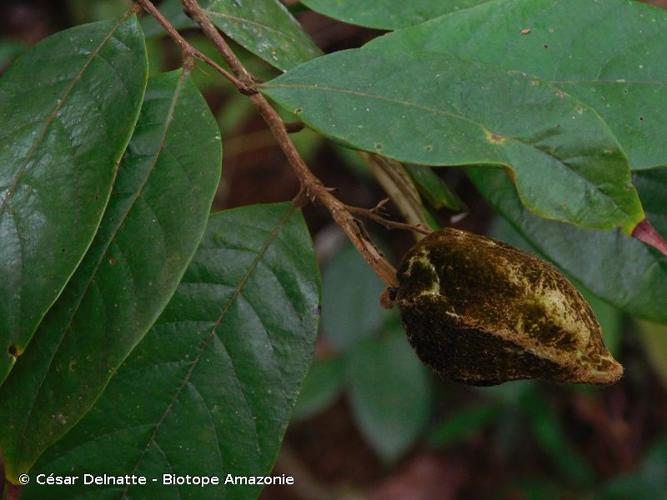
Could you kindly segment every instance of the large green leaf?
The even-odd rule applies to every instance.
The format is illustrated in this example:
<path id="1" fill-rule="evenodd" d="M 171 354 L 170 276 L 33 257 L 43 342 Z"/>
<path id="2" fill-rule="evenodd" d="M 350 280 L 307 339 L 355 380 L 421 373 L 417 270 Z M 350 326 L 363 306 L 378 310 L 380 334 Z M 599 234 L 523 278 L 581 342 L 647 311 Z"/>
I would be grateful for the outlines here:
<path id="1" fill-rule="evenodd" d="M 667 102 L 664 98 L 667 86 L 667 11 L 630 0 L 497 0 L 385 36 L 367 46 L 378 50 L 429 51 L 444 53 L 510 70 L 518 70 L 550 82 L 589 105 L 606 121 L 627 154 L 633 169 L 643 169 L 667 165 L 667 144 L 663 132 L 667 127 Z"/>
<path id="2" fill-rule="evenodd" d="M 91 407 L 117 368 L 150 327 L 172 295 L 204 232 L 212 199 L 220 177 L 221 151 L 219 131 L 206 103 L 185 72 L 178 71 L 151 78 L 138 124 L 120 168 L 110 202 L 97 235 L 83 261 L 61 295 L 38 328 L 34 339 L 0 390 L 0 447 L 8 477 L 13 481 L 19 473 L 27 471 L 42 452 L 74 426 Z"/>
<path id="3" fill-rule="evenodd" d="M 321 51 L 314 43 L 279 0 L 205 0 L 198 2 L 214 24 L 232 39 L 276 68 L 286 70 L 315 57 L 321 55 Z M 181 0 L 167 0 L 160 5 L 160 9 L 172 22 L 179 29 L 196 26 L 184 13 Z M 148 35 L 160 34 L 161 29 L 154 19 L 150 19 L 145 22 Z"/>
<path id="4" fill-rule="evenodd" d="M 29 486 L 24 493 L 24 499 L 99 498 L 191 498 L 253 498 L 259 492 L 257 486 L 177 487 L 161 486 L 162 473 L 220 476 L 224 482 L 226 474 L 255 476 L 269 474 L 299 390 L 311 360 L 317 328 L 319 281 L 316 261 L 307 228 L 299 211 L 288 203 L 231 209 L 212 216 L 205 236 L 178 289 L 156 324 L 119 370 L 91 412 L 68 435 L 45 454 L 35 468 L 35 472 L 77 473 L 142 474 L 158 480 L 145 487 L 128 488 L 110 486 L 61 488 Z"/>
<path id="5" fill-rule="evenodd" d="M 413 0 L 402 2 L 394 0 L 375 0 L 371 1 L 347 0 L 301 0 L 301 2 L 313 10 L 330 17 L 353 24 L 379 29 L 386 29 L 390 30 L 418 24 L 435 17 L 471 7 L 492 0 Z"/>
<path id="6" fill-rule="evenodd" d="M 338 141 L 400 160 L 425 165 L 502 165 L 512 169 L 522 201 L 534 212 L 544 217 L 594 228 L 611 228 L 619 226 L 629 232 L 643 217 L 643 212 L 631 179 L 627 160 L 606 125 L 590 108 L 553 86 L 512 71 L 501 70 L 441 54 L 407 51 L 400 45 L 385 44 L 383 51 L 360 49 L 338 52 L 306 63 L 262 86 L 262 91 L 283 106 L 301 116 L 306 123 Z"/>
<path id="7" fill-rule="evenodd" d="M 84 25 L 52 35 L 17 60 L 0 80 L 0 282 L 0 383 L 7 376 L 18 355 L 23 352 L 39 322 L 60 293 L 89 246 L 101 219 L 119 162 L 137 120 L 146 84 L 147 66 L 143 36 L 135 17 L 125 16 L 119 20 Z"/>
<path id="8" fill-rule="evenodd" d="M 615 306 L 631 314 L 658 322 L 667 323 L 667 309 L 664 304 L 667 293 L 667 256 L 617 231 L 607 232 L 579 229 L 572 226 L 544 220 L 529 214 L 521 204 L 510 180 L 502 171 L 477 168 L 468 170 L 470 177 L 477 188 L 498 212 L 506 218 L 530 243 L 538 253 L 548 258 L 598 296 Z M 650 216 L 655 221 L 656 229 L 663 234 L 667 234 L 667 190 L 657 188 L 656 184 L 647 182 L 646 176 L 656 177 L 660 174 L 663 183 L 667 182 L 667 167 L 651 171 L 636 172 L 635 177 L 644 204 L 651 209 Z"/>
<path id="9" fill-rule="evenodd" d="M 362 433 L 383 459 L 389 461 L 395 460 L 413 443 L 428 421 L 430 414 L 432 396 L 429 375 L 409 344 L 401 328 L 397 328 L 390 334 L 377 338 L 364 339 L 350 354 L 347 371 L 351 404 L 353 413 Z"/>

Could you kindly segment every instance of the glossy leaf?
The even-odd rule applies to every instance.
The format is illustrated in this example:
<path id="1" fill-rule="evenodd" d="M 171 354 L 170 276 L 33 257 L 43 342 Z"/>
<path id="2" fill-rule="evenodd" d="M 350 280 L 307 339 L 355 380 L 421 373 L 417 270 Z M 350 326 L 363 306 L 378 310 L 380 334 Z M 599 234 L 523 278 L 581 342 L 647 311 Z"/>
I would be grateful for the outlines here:
<path id="1" fill-rule="evenodd" d="M 421 23 L 429 19 L 491 1 L 489 0 L 412 0 L 405 2 L 398 2 L 394 0 L 377 0 L 360 2 L 359 0 L 300 0 L 309 8 L 322 14 L 348 23 L 373 28 L 391 30 Z"/>
<path id="2" fill-rule="evenodd" d="M 305 122 L 326 135 L 349 145 L 403 161 L 425 165 L 502 165 L 512 169 L 522 201 L 532 211 L 544 217 L 595 228 L 623 227 L 628 233 L 644 216 L 631 179 L 627 160 L 603 121 L 585 105 L 556 88 L 515 72 L 500 70 L 440 54 L 411 52 L 386 44 L 383 51 L 359 49 L 334 53 L 304 64 L 262 86 L 261 91 L 286 108 L 300 115 Z"/>
<path id="3" fill-rule="evenodd" d="M 71 432 L 44 455 L 34 470 L 61 473 L 143 474 L 159 480 L 144 487 L 128 488 L 78 486 L 70 488 L 28 486 L 22 499 L 48 499 L 77 498 L 92 495 L 96 498 L 138 497 L 143 498 L 255 498 L 258 486 L 180 487 L 161 486 L 162 473 L 220 476 L 224 481 L 226 474 L 255 476 L 269 474 L 299 390 L 311 360 L 317 328 L 319 281 L 316 261 L 308 231 L 300 212 L 288 203 L 237 208 L 211 216 L 205 237 L 170 303 L 144 339 L 125 362 L 91 412 Z"/>
<path id="4" fill-rule="evenodd" d="M 546 221 L 530 214 L 522 207 L 512 183 L 502 171 L 476 168 L 468 170 L 469 176 L 477 188 L 496 210 L 504 217 L 527 239 L 537 252 L 549 259 L 599 297 L 627 313 L 658 322 L 667 323 L 667 310 L 664 306 L 667 293 L 667 256 L 618 231 L 606 232 L 581 229 L 555 222 Z M 658 215 L 667 213 L 667 191 L 644 189 L 640 191 L 644 204 L 651 207 L 651 214 L 656 221 L 656 228 L 663 234 L 667 234 L 667 226 Z M 646 174 L 667 176 L 667 168 L 653 171 L 634 173 L 640 187 L 644 185 L 643 179 Z"/>
<path id="5" fill-rule="evenodd" d="M 349 387 L 349 392 L 353 413 L 362 433 L 382 458 L 387 461 L 394 461 L 413 443 L 423 429 L 430 415 L 431 401 L 431 391 L 429 375 L 408 343 L 403 332 L 399 331 L 379 338 L 370 338 L 361 343 L 351 352 L 347 370 Z"/>
<path id="6" fill-rule="evenodd" d="M 60 293 L 89 246 L 101 219 L 122 154 L 126 147 L 137 119 L 146 84 L 147 68 L 144 40 L 136 18 L 125 16 L 118 20 L 84 25 L 60 32 L 46 39 L 17 60 L 0 80 L 0 282 L 0 383 L 5 379 L 16 359 L 24 350 L 41 319 Z"/>
<path id="7" fill-rule="evenodd" d="M 383 284 L 357 251 L 351 245 L 347 245 L 333 257 L 324 270 L 323 280 L 322 327 L 324 335 L 339 352 L 347 351 L 358 341 L 375 333 L 386 319 L 388 313 L 379 306 L 379 298 L 384 288 Z"/>
<path id="8" fill-rule="evenodd" d="M 116 369 L 148 330 L 169 300 L 186 268 L 204 232 L 212 200 L 220 177 L 221 148 L 219 131 L 205 101 L 185 72 L 178 71 L 151 78 L 137 126 L 121 165 L 109 204 L 98 233 L 83 261 L 59 298 L 40 325 L 30 346 L 0 390 L 0 444 L 6 472 L 11 480 L 29 469 L 42 452 L 75 425 L 91 407 Z"/>
<path id="9" fill-rule="evenodd" d="M 201 0 L 199 4 L 214 24 L 236 42 L 278 69 L 287 70 L 322 54 L 319 49 L 279 0 Z M 160 5 L 160 9 L 178 29 L 196 26 L 184 13 L 181 0 L 167 0 Z M 153 19 L 146 23 L 148 36 L 161 33 L 161 29 Z"/>
<path id="10" fill-rule="evenodd" d="M 517 70 L 550 82 L 594 109 L 606 122 L 627 154 L 633 169 L 643 169 L 667 165 L 667 143 L 662 132 L 667 126 L 667 101 L 663 98 L 667 89 L 667 11 L 635 1 L 623 0 L 558 0 L 499 0 L 424 23 L 378 39 L 368 46 L 378 50 L 431 51 L 491 65 L 508 70 Z"/>

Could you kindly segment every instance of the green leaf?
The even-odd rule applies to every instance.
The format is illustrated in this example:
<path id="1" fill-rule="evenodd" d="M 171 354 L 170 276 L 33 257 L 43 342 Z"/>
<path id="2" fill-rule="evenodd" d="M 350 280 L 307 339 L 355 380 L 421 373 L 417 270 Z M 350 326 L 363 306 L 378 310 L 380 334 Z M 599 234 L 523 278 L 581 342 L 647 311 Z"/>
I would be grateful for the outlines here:
<path id="1" fill-rule="evenodd" d="M 412 0 L 405 2 L 398 2 L 394 0 L 377 0 L 361 2 L 357 0 L 301 0 L 301 2 L 311 9 L 322 14 L 348 23 L 372 28 L 392 30 L 421 23 L 429 19 L 472 7 L 478 4 L 489 2 L 491 0 Z"/>
<path id="2" fill-rule="evenodd" d="M 406 340 L 404 333 L 401 331 L 378 338 L 370 338 L 359 344 L 350 354 L 347 373 L 352 409 L 356 421 L 362 433 L 377 452 L 386 461 L 394 461 L 411 446 L 425 426 L 430 415 L 432 397 L 429 375 Z"/>
<path id="3" fill-rule="evenodd" d="M 452 191 L 445 181 L 438 176 L 432 169 L 424 166 L 414 165 L 406 165 L 406 169 L 414 181 L 419 191 L 433 208 L 437 210 L 444 208 L 457 212 L 468 210 L 465 204 L 454 191 Z"/>
<path id="4" fill-rule="evenodd" d="M 172 299 L 150 332 L 128 358 L 93 409 L 67 436 L 48 451 L 36 466 L 34 472 L 119 474 L 136 473 L 159 479 L 145 487 L 121 488 L 81 486 L 52 488 L 29 484 L 22 499 L 58 499 L 89 495 L 99 498 L 135 497 L 146 498 L 254 498 L 258 492 L 257 486 L 175 487 L 160 485 L 163 473 L 218 476 L 224 481 L 226 474 L 256 476 L 270 473 L 301 384 L 311 362 L 317 328 L 319 281 L 316 261 L 308 231 L 300 212 L 288 203 L 236 208 L 212 216 L 202 243 Z"/>
<path id="5" fill-rule="evenodd" d="M 213 0 L 205 9 L 208 16 L 219 29 L 228 35 L 235 41 L 273 66 L 283 70 L 288 70 L 310 59 L 320 56 L 322 52 L 314 43 L 279 0 Z"/>
<path id="6" fill-rule="evenodd" d="M 118 20 L 78 26 L 47 38 L 17 60 L 0 80 L 0 115 L 2 119 L 0 134 L 0 383 L 5 379 L 16 359 L 24 350 L 43 316 L 56 299 L 81 260 L 97 229 L 109 196 L 120 158 L 128 142 L 137 119 L 146 84 L 147 66 L 144 39 L 135 16 L 125 16 Z"/>
<path id="7" fill-rule="evenodd" d="M 637 172 L 633 176 L 634 183 L 639 191 L 643 206 L 644 206 L 647 218 L 663 237 L 667 237 L 667 167 Z"/>
<path id="8" fill-rule="evenodd" d="M 164 0 L 158 6 L 161 13 L 178 30 L 189 28 L 194 28 L 197 26 L 184 12 L 182 0 Z M 153 16 L 145 15 L 141 21 L 142 27 L 145 33 L 146 37 L 154 37 L 167 34 L 164 29 Z M 201 1 L 199 5 L 205 5 L 205 1 Z"/>
<path id="9" fill-rule="evenodd" d="M 220 177 L 221 151 L 219 129 L 204 100 L 184 70 L 150 78 L 140 118 L 120 168 L 110 201 L 99 230 L 88 252 L 62 294 L 39 326 L 29 349 L 18 360 L 15 368 L 0 390 L 0 442 L 6 473 L 13 482 L 20 473 L 27 471 L 43 451 L 70 430 L 92 406 L 117 368 L 145 334 L 169 300 L 186 268 L 204 232 L 212 200 Z"/>
<path id="10" fill-rule="evenodd" d="M 313 364 L 305 379 L 295 407 L 293 420 L 302 420 L 313 416 L 331 405 L 341 393 L 345 379 L 345 366 L 344 359 L 340 358 L 328 358 L 330 359 L 316 360 Z"/>
<path id="11" fill-rule="evenodd" d="M 667 66 L 663 63 L 667 55 L 667 14 L 665 10 L 628 0 L 558 0 L 498 0 L 428 22 L 378 39 L 370 44 L 375 50 L 431 51 L 491 65 L 508 70 L 517 70 L 553 83 L 562 90 L 592 107 L 607 123 L 628 156 L 633 169 L 643 169 L 667 165 L 667 145 L 663 132 L 667 125 L 667 102 L 663 97 L 667 89 Z"/>
<path id="12" fill-rule="evenodd" d="M 324 335 L 338 351 L 347 351 L 360 340 L 373 334 L 380 328 L 387 317 L 386 311 L 379 306 L 379 298 L 385 286 L 352 245 L 347 245 L 335 255 L 325 268 L 323 278 L 322 326 Z"/>
<path id="13" fill-rule="evenodd" d="M 206 0 L 198 2 L 213 23 L 233 40 L 276 68 L 283 70 L 290 69 L 310 59 L 320 56 L 322 52 L 314 43 L 279 0 Z M 165 15 L 179 29 L 196 26 L 183 12 L 181 0 L 167 0 L 160 5 L 160 9 Z M 148 36 L 159 34 L 162 30 L 152 18 L 146 25 Z"/>
<path id="14" fill-rule="evenodd" d="M 513 225 L 530 243 L 535 250 L 580 282 L 594 294 L 627 313 L 658 322 L 667 323 L 667 310 L 664 306 L 664 299 L 667 295 L 667 256 L 619 232 L 606 232 L 581 229 L 555 222 L 546 221 L 530 214 L 522 207 L 512 183 L 502 171 L 477 168 L 468 170 L 468 174 L 476 187 L 495 209 Z M 667 191 L 642 189 L 640 194 L 644 203 L 663 214 L 667 213 Z M 657 230 L 667 235 L 667 229 L 654 214 Z M 660 169 L 649 173 L 652 177 L 659 172 L 667 177 L 667 169 Z M 642 180 L 647 172 L 636 172 L 634 177 Z M 641 180 L 637 185 L 644 186 Z"/>
<path id="15" fill-rule="evenodd" d="M 383 50 L 356 49 L 334 53 L 304 64 L 262 86 L 261 91 L 286 108 L 300 115 L 304 121 L 324 134 L 353 147 L 378 153 L 402 161 L 425 165 L 496 165 L 511 168 L 523 203 L 532 211 L 544 217 L 594 228 L 621 227 L 629 233 L 643 218 L 643 212 L 631 179 L 627 160 L 603 121 L 585 105 L 556 88 L 512 71 L 500 70 L 444 55 L 425 52 L 407 52 L 401 47 L 384 44 Z"/>
<path id="16" fill-rule="evenodd" d="M 499 409 L 493 406 L 483 405 L 478 405 L 460 410 L 447 418 L 436 427 L 432 432 L 429 439 L 430 443 L 434 446 L 441 447 L 445 447 L 458 442 L 477 433 L 496 419 L 499 413 Z"/>

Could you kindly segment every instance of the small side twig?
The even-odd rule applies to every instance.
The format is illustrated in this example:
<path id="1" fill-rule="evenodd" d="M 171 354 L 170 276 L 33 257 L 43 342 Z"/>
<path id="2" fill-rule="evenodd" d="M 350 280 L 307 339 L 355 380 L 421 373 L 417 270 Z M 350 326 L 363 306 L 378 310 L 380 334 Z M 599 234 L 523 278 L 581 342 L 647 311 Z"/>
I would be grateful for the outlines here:
<path id="1" fill-rule="evenodd" d="M 402 163 L 392 159 L 369 153 L 361 152 L 358 154 L 364 159 L 375 178 L 394 203 L 401 214 L 408 223 L 416 227 L 420 226 L 424 228 L 429 227 L 429 221 L 424 210 L 420 195 L 413 181 Z M 419 234 L 428 234 L 421 231 L 415 231 L 415 237 L 419 240 Z"/>
<path id="2" fill-rule="evenodd" d="M 346 206 L 349 212 L 359 217 L 363 217 L 383 226 L 388 229 L 406 230 L 407 231 L 416 232 L 424 235 L 428 235 L 433 231 L 421 224 L 414 224 L 404 223 L 385 218 L 380 213 L 381 206 L 379 203 L 376 207 L 369 209 L 347 205 Z M 381 204 L 385 204 L 388 200 L 385 199 Z"/>

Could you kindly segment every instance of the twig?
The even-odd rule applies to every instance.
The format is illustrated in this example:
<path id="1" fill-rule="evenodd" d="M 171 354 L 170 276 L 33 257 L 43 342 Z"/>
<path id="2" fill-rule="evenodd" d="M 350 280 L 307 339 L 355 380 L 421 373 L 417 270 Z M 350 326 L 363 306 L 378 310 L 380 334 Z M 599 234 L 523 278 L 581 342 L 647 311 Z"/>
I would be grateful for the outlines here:
<path id="1" fill-rule="evenodd" d="M 150 0 L 135 0 L 148 14 L 154 17 L 157 21 L 177 44 L 183 53 L 185 58 L 196 58 L 207 64 L 224 76 L 227 79 L 238 89 L 243 93 L 250 91 L 240 80 L 209 57 L 191 45 L 178 31 L 162 14 Z"/>
<path id="2" fill-rule="evenodd" d="M 6 483 L 6 500 L 19 500 L 22 492 L 22 486 L 13 484 L 8 481 Z"/>
<path id="3" fill-rule="evenodd" d="M 212 41 L 236 76 L 235 81 L 230 79 L 242 93 L 248 95 L 258 109 L 259 113 L 267 124 L 287 158 L 289 163 L 299 180 L 306 197 L 319 202 L 327 208 L 335 222 L 337 223 L 380 278 L 390 287 L 397 286 L 396 271 L 368 237 L 365 231 L 345 205 L 333 195 L 309 169 L 293 144 L 283 121 L 264 96 L 257 92 L 255 80 L 233 52 L 196 0 L 182 0 L 186 12 L 201 28 L 206 36 Z M 143 3 L 149 3 L 149 0 L 137 0 Z M 173 38 L 173 33 L 167 31 Z"/>
<path id="4" fill-rule="evenodd" d="M 369 219 L 383 226 L 388 229 L 394 229 L 410 231 L 419 233 L 423 235 L 429 235 L 432 231 L 422 224 L 410 224 L 391 220 L 384 217 L 378 213 L 378 207 L 371 209 L 346 205 L 348 211 L 355 215 Z M 386 202 L 388 200 L 382 200 Z"/>
<path id="5" fill-rule="evenodd" d="M 365 160 L 374 176 L 394 203 L 405 220 L 414 227 L 420 226 L 424 228 L 429 227 L 429 222 L 424 211 L 420 195 L 405 167 L 402 163 L 392 159 L 369 153 L 359 152 L 360 156 Z M 414 231 L 419 234 L 429 234 L 422 231 Z M 419 240 L 418 234 L 413 235 Z"/>

